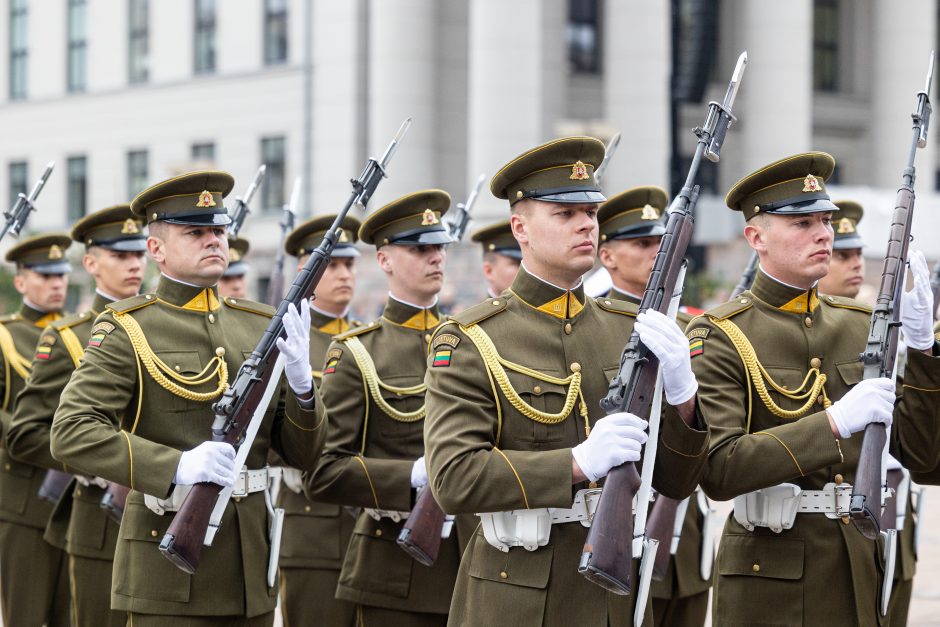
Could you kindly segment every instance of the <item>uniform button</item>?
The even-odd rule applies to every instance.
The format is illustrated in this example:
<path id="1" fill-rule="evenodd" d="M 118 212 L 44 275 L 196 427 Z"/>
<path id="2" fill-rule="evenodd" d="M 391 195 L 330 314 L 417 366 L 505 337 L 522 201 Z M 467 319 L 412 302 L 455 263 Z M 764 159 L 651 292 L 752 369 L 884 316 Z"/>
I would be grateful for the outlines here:
<path id="1" fill-rule="evenodd" d="M 425 334 L 425 341 L 429 343 L 431 340 L 431 335 L 429 334 Z"/>
<path id="2" fill-rule="evenodd" d="M 542 388 L 540 386 L 536 385 L 535 387 L 534 385 L 533 391 L 535 394 L 539 394 L 542 392 Z"/>
<path id="3" fill-rule="evenodd" d="M 500 578 L 506 580 L 504 579 L 508 579 L 509 574 L 505 571 L 501 571 L 499 574 Z"/>
<path id="4" fill-rule="evenodd" d="M 497 306 L 501 303 L 497 300 L 493 300 L 495 301 L 492 301 L 492 305 L 495 306 Z"/>
<path id="5" fill-rule="evenodd" d="M 208 316 L 208 320 L 210 323 L 214 323 L 215 322 L 215 318 L 214 314 L 210 313 Z"/>
<path id="6" fill-rule="evenodd" d="M 8 471 L 11 470 L 11 466 L 9 463 L 5 463 L 7 464 L 4 464 L 4 470 Z"/>
<path id="7" fill-rule="evenodd" d="M 80 487 L 75 490 L 75 495 L 77 496 L 81 496 L 82 494 Z"/>
<path id="8" fill-rule="evenodd" d="M 233 499 L 236 503 L 240 503 L 242 499 L 242 497 L 234 497 Z"/>
<path id="9" fill-rule="evenodd" d="M 817 398 L 817 404 L 821 406 L 825 406 L 825 400 L 821 393 Z"/>
<path id="10" fill-rule="evenodd" d="M 752 565 L 752 570 L 755 574 L 756 573 L 760 572 L 760 565 L 756 563 Z"/>
<path id="11" fill-rule="evenodd" d="M 178 364 L 174 366 L 174 369 L 176 372 L 180 372 L 181 370 L 180 364 L 179 366 Z"/>
<path id="12" fill-rule="evenodd" d="M 804 325 L 808 328 L 812 328 L 813 324 L 812 318 L 808 317 L 804 318 Z"/>
<path id="13" fill-rule="evenodd" d="M 841 519 L 842 523 L 845 525 L 849 525 L 851 521 L 850 517 L 848 516 L 843 516 Z"/>
<path id="14" fill-rule="evenodd" d="M 581 365 L 577 362 L 573 362 L 570 366 L 570 371 L 573 373 L 579 373 L 581 370 Z"/>
<path id="15" fill-rule="evenodd" d="M 375 533 L 376 537 L 380 537 L 383 535 L 381 529 L 376 529 Z"/>
<path id="16" fill-rule="evenodd" d="M 151 530 L 150 535 L 155 538 L 158 537 L 159 534 L 157 530 Z"/>
<path id="17" fill-rule="evenodd" d="M 565 324 L 564 329 L 565 334 L 566 334 L 570 335 L 572 331 L 572 326 L 570 322 L 569 322 Z"/>
<path id="18" fill-rule="evenodd" d="M 748 300 L 743 298 L 738 301 L 742 304 L 747 304 L 748 302 Z"/>
<path id="19" fill-rule="evenodd" d="M 821 359 L 817 357 L 815 357 L 810 360 L 810 366 L 817 369 L 821 367 L 822 363 Z"/>
<path id="20" fill-rule="evenodd" d="M 311 506 L 307 505 L 304 507 L 304 511 L 309 513 L 311 510 Z"/>
<path id="21" fill-rule="evenodd" d="M 235 305 L 237 304 L 237 300 L 233 298 L 231 299 L 230 300 L 230 304 Z"/>
<path id="22" fill-rule="evenodd" d="M 148 294 L 149 295 L 145 295 L 145 299 L 147 300 L 151 300 L 152 299 L 152 295 Z"/>
<path id="23" fill-rule="evenodd" d="M 837 485 L 841 485 L 844 481 L 844 476 L 840 474 L 836 474 L 834 477 L 834 483 Z"/>
<path id="24" fill-rule="evenodd" d="M 606 300 L 604 301 L 605 305 L 611 305 L 611 301 L 610 300 Z"/>

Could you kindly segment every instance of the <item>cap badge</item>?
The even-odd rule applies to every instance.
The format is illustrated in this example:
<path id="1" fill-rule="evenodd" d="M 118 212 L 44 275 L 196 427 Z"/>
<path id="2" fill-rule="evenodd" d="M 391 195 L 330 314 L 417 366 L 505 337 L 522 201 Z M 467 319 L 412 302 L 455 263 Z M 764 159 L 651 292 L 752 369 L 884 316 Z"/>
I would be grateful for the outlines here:
<path id="1" fill-rule="evenodd" d="M 658 210 L 654 207 L 648 204 L 647 204 L 642 208 L 641 220 L 658 220 L 660 216 Z"/>
<path id="2" fill-rule="evenodd" d="M 572 167 L 572 172 L 569 179 L 574 180 L 586 180 L 590 178 L 586 165 L 582 161 L 578 160 Z"/>
<path id="3" fill-rule="evenodd" d="M 128 218 L 123 224 L 122 229 L 122 234 L 139 234 L 140 230 L 136 221 L 132 219 Z"/>
<path id="4" fill-rule="evenodd" d="M 229 258 L 230 262 L 237 262 L 241 260 L 241 253 L 238 251 L 233 249 L 229 251 Z"/>
<path id="5" fill-rule="evenodd" d="M 436 214 L 432 209 L 428 208 L 423 211 L 421 226 L 427 226 L 436 225 L 440 223 L 440 222 Z"/>
<path id="6" fill-rule="evenodd" d="M 199 207 L 215 207 L 216 203 L 213 198 L 212 193 L 207 190 L 203 190 L 199 195 L 199 199 L 196 206 Z"/>
<path id="7" fill-rule="evenodd" d="M 821 191 L 821 187 L 816 177 L 809 173 L 804 180 L 804 186 L 802 190 L 804 192 L 814 192 Z"/>
<path id="8" fill-rule="evenodd" d="M 837 233 L 842 234 L 847 234 L 856 232 L 855 226 L 852 220 L 848 218 L 843 218 L 839 220 Z"/>
<path id="9" fill-rule="evenodd" d="M 63 259 L 63 251 L 59 246 L 54 244 L 49 248 L 48 258 L 53 260 L 58 259 Z"/>
<path id="10" fill-rule="evenodd" d="M 339 233 L 338 242 L 343 243 L 345 242 L 349 242 L 349 237 L 345 229 L 339 229 Z"/>

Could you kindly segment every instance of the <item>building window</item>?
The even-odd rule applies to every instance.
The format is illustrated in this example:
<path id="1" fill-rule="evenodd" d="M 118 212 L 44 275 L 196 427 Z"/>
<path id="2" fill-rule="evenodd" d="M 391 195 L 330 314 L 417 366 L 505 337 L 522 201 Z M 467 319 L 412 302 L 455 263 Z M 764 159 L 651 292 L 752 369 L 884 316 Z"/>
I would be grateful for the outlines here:
<path id="1" fill-rule="evenodd" d="M 28 30 L 28 0 L 10 0 L 10 54 L 9 77 L 9 99 L 14 100 L 25 99 L 27 94 Z"/>
<path id="2" fill-rule="evenodd" d="M 288 19 L 287 0 L 264 0 L 264 61 L 266 65 L 281 63 L 287 61 L 288 43 Z"/>
<path id="3" fill-rule="evenodd" d="M 127 172 L 128 194 L 127 196 L 130 200 L 147 187 L 149 180 L 148 153 L 145 149 L 127 152 Z"/>
<path id="4" fill-rule="evenodd" d="M 215 71 L 216 65 L 216 0 L 195 0 L 194 5 L 195 14 L 194 47 L 194 72 L 198 74 L 211 73 Z"/>
<path id="5" fill-rule="evenodd" d="M 69 92 L 83 92 L 86 87 L 86 71 L 87 37 L 86 21 L 87 9 L 86 0 L 68 0 L 68 17 L 67 88 Z"/>
<path id="6" fill-rule="evenodd" d="M 24 161 L 18 162 L 10 162 L 8 166 L 9 184 L 9 201 L 8 206 L 12 207 L 16 202 L 19 194 L 28 194 L 28 164 Z"/>
<path id="7" fill-rule="evenodd" d="M 215 144 L 211 142 L 206 142 L 202 143 L 194 143 L 191 147 L 191 158 L 193 162 L 208 165 L 213 165 L 215 162 Z"/>
<path id="8" fill-rule="evenodd" d="M 838 90 L 838 51 L 839 21 L 838 0 L 815 0 L 814 7 L 813 56 L 813 86 L 815 90 L 825 92 L 834 92 Z"/>
<path id="9" fill-rule="evenodd" d="M 572 73 L 599 74 L 601 70 L 602 44 L 601 39 L 600 0 L 568 0 L 568 21 L 566 27 L 566 32 L 568 51 L 569 69 Z"/>
<path id="10" fill-rule="evenodd" d="M 87 209 L 87 162 L 85 156 L 69 157 L 67 163 L 67 218 L 70 223 L 77 221 L 86 215 Z"/>
<path id="11" fill-rule="evenodd" d="M 128 15 L 128 79 L 131 84 L 146 82 L 149 78 L 149 0 L 129 0 Z"/>
<path id="12" fill-rule="evenodd" d="M 261 162 L 266 165 L 266 171 L 264 183 L 261 187 L 263 210 L 282 209 L 285 202 L 286 149 L 286 142 L 284 137 L 262 138 L 261 145 Z"/>

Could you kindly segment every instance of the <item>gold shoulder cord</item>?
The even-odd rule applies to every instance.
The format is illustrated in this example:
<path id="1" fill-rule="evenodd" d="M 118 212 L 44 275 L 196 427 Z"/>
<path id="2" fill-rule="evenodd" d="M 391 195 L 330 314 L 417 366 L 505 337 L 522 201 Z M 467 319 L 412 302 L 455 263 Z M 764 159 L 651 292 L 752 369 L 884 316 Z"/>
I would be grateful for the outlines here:
<path id="1" fill-rule="evenodd" d="M 824 408 L 831 406 L 824 387 L 827 377 L 816 368 L 811 368 L 798 389 L 791 391 L 781 387 L 772 379 L 759 361 L 752 345 L 738 326 L 728 319 L 720 319 L 709 316 L 709 320 L 726 334 L 738 353 L 745 367 L 748 382 L 752 383 L 759 397 L 770 412 L 780 418 L 793 419 L 802 418 L 822 394 Z M 807 399 L 801 408 L 792 411 L 783 409 L 774 402 L 767 389 L 767 382 L 777 392 L 787 398 L 794 400 Z M 750 425 L 752 404 L 751 387 L 748 384 L 748 411 L 746 432 L 750 433 Z M 810 379 L 815 375 L 815 379 L 809 389 L 804 392 Z"/>
<path id="2" fill-rule="evenodd" d="M 424 404 L 418 409 L 411 412 L 400 412 L 387 403 L 383 397 L 380 390 L 385 390 L 400 395 L 410 396 L 424 394 L 427 388 L 424 383 L 410 387 L 397 387 L 386 384 L 379 377 L 373 359 L 359 339 L 354 336 L 345 340 L 361 372 L 370 396 L 379 408 L 395 421 L 406 423 L 416 422 L 425 418 L 426 408 Z"/>
<path id="3" fill-rule="evenodd" d="M 581 390 L 581 371 L 575 372 L 565 378 L 554 377 L 504 359 L 499 355 L 490 337 L 478 325 L 464 326 L 460 325 L 461 331 L 469 337 L 478 350 L 486 366 L 510 405 L 523 415 L 531 420 L 544 424 L 558 424 L 564 421 L 572 411 L 576 402 L 580 400 L 579 414 L 585 419 L 585 431 L 589 434 L 590 428 L 588 412 Z M 564 405 L 560 412 L 552 413 L 539 410 L 525 402 L 512 385 L 506 373 L 506 368 L 550 384 L 568 386 Z"/>
<path id="4" fill-rule="evenodd" d="M 84 351 L 82 344 L 75 333 L 69 328 L 59 328 L 59 334 L 74 364 L 75 368 L 78 368 L 80 360 L 83 357 Z"/>
<path id="5" fill-rule="evenodd" d="M 2 351 L 5 363 L 4 383 L 5 381 L 2 409 L 5 410 L 9 407 L 10 400 L 11 386 L 10 367 L 24 380 L 28 379 L 31 368 L 31 362 L 17 352 L 12 335 L 6 327 L 6 325 L 0 324 L 0 351 Z"/>
<path id="6" fill-rule="evenodd" d="M 228 371 L 224 356 L 224 348 L 217 349 L 215 356 L 200 373 L 192 376 L 185 376 L 177 373 L 169 366 L 157 357 L 149 345 L 141 328 L 133 317 L 119 312 L 112 312 L 115 320 L 126 332 L 137 355 L 152 378 L 163 388 L 175 395 L 193 402 L 206 402 L 218 398 L 228 386 Z M 213 392 L 194 392 L 178 384 L 184 384 L 190 386 L 200 385 L 209 382 L 214 376 L 218 376 L 218 386 Z"/>

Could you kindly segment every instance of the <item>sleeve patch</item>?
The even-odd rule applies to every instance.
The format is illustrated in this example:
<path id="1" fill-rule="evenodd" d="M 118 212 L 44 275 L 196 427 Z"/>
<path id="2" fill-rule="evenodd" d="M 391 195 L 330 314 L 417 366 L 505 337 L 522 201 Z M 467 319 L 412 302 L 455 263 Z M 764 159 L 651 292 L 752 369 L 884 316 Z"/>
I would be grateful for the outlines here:
<path id="1" fill-rule="evenodd" d="M 435 351 L 432 363 L 432 367 L 449 367 L 451 363 L 452 349 L 439 349 Z"/>
<path id="2" fill-rule="evenodd" d="M 115 325 L 113 323 L 106 321 L 101 321 L 94 325 L 92 331 L 92 335 L 96 335 L 100 333 L 104 335 L 108 335 L 115 329 Z"/>
<path id="3" fill-rule="evenodd" d="M 710 330 L 709 328 L 700 327 L 691 330 L 687 334 L 688 340 L 699 339 L 705 340 Z"/>
<path id="4" fill-rule="evenodd" d="M 44 361 L 50 359 L 52 348 L 56 341 L 56 337 L 51 334 L 44 334 L 41 338 L 36 350 L 35 359 Z"/>
<path id="5" fill-rule="evenodd" d="M 432 349 L 435 349 L 442 346 L 448 346 L 452 349 L 457 347 L 461 340 L 458 336 L 448 333 L 443 333 L 436 337 L 433 342 Z"/>
<path id="6" fill-rule="evenodd" d="M 339 348 L 334 348 L 329 350 L 326 357 L 326 362 L 322 373 L 324 376 L 335 372 L 338 363 L 343 353 L 343 350 Z"/>
<path id="7" fill-rule="evenodd" d="M 704 353 L 704 340 L 700 338 L 690 339 L 689 345 L 690 357 L 695 357 Z"/>

